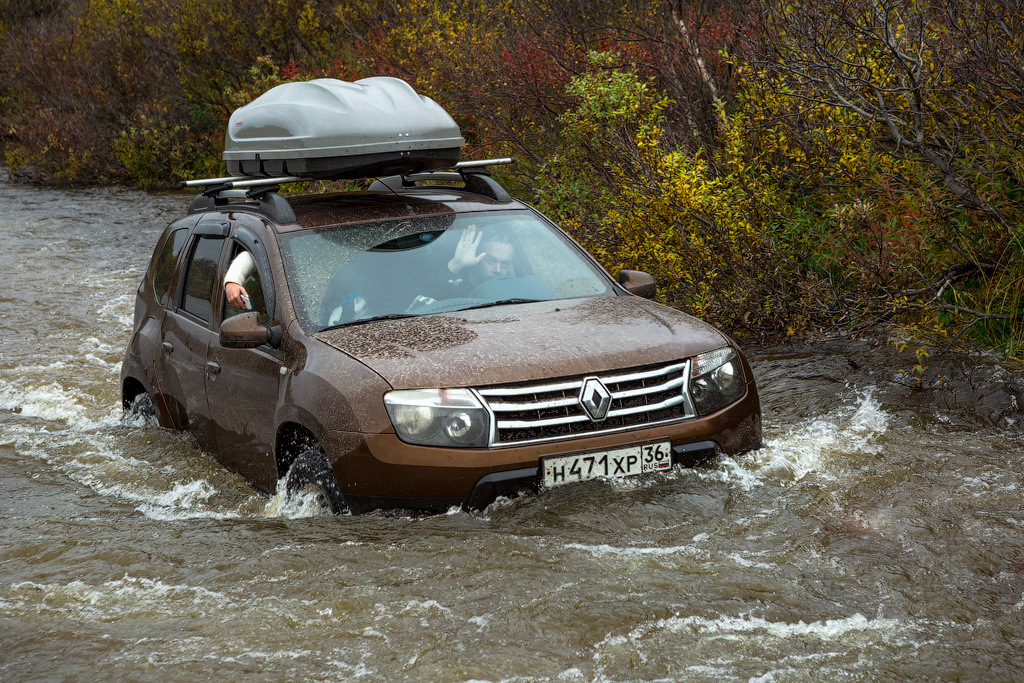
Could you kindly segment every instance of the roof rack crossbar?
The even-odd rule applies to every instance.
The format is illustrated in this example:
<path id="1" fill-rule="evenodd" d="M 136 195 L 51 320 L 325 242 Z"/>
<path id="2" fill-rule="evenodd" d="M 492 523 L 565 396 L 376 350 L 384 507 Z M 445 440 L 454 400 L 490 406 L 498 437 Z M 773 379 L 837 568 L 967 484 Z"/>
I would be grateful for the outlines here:
<path id="1" fill-rule="evenodd" d="M 261 178 L 250 178 L 242 180 L 230 181 L 230 188 L 241 188 L 258 187 L 264 185 L 278 185 L 291 182 L 300 182 L 304 180 L 310 180 L 304 178 L 293 176 L 285 176 L 281 177 Z"/>
<path id="2" fill-rule="evenodd" d="M 412 173 L 400 176 L 404 186 L 409 187 L 414 186 L 416 182 L 423 181 L 448 182 L 464 182 L 464 178 L 462 174 L 455 172 L 434 171 L 432 172 L 424 172 Z"/>
<path id="3" fill-rule="evenodd" d="M 217 199 L 246 199 L 251 198 L 247 190 L 241 189 L 236 190 L 232 189 L 219 189 L 221 190 L 211 193 L 208 191 L 202 194 Z M 217 190 L 217 187 L 212 189 Z"/>
<path id="4" fill-rule="evenodd" d="M 229 189 L 211 188 L 219 191 L 214 193 L 204 192 L 194 198 L 189 209 L 190 214 L 228 208 L 239 210 L 254 211 L 269 218 L 279 224 L 295 223 L 297 219 L 287 199 L 277 193 L 278 186 L 260 186 L 255 189 Z M 240 203 L 233 203 L 232 200 L 244 200 Z"/>
<path id="5" fill-rule="evenodd" d="M 239 176 L 234 176 L 230 177 L 224 177 L 183 181 L 178 185 L 181 187 L 194 187 L 216 185 L 245 179 L 245 177 Z"/>
<path id="6" fill-rule="evenodd" d="M 496 158 L 490 159 L 458 162 L 454 168 L 461 169 L 480 168 L 495 165 L 505 165 L 514 163 L 514 159 L 510 158 Z"/>
<path id="7" fill-rule="evenodd" d="M 184 181 L 180 183 L 180 187 L 203 187 L 219 185 L 223 185 L 227 189 L 246 187 L 254 187 L 262 185 L 274 185 L 289 182 L 299 182 L 307 179 L 294 176 L 263 178 L 255 178 L 248 176 L 232 176 L 234 177 L 211 178 L 207 179 Z"/>

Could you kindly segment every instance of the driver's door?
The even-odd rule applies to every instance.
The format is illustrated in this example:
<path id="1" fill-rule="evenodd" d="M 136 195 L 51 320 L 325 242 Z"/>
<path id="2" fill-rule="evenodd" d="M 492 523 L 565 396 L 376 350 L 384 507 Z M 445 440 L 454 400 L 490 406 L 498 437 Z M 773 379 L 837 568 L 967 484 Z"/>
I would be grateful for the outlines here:
<path id="1" fill-rule="evenodd" d="M 274 452 L 276 433 L 276 418 L 284 359 L 283 353 L 267 344 L 251 349 L 224 348 L 215 333 L 209 342 L 207 365 L 210 369 L 206 386 L 221 462 L 227 467 L 241 474 L 261 490 L 272 492 L 278 479 Z M 274 283 L 262 243 L 248 226 L 236 226 L 229 241 L 230 257 L 226 262 L 229 266 L 242 251 L 249 251 L 256 267 L 244 284 L 254 307 L 260 314 L 261 321 L 268 325 L 274 320 Z M 228 304 L 221 284 L 218 301 L 218 323 L 242 312 Z"/>

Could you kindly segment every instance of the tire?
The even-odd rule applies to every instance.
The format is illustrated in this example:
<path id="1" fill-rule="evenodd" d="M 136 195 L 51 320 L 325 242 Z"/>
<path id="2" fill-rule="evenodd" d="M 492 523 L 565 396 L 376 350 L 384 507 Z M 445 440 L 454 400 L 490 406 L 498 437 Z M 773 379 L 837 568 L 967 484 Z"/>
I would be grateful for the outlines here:
<path id="1" fill-rule="evenodd" d="M 123 414 L 122 420 L 126 422 L 141 422 L 154 425 L 158 423 L 156 410 L 152 400 L 147 393 L 143 392 L 136 395 L 127 406 Z"/>
<path id="2" fill-rule="evenodd" d="M 286 476 L 286 488 L 288 496 L 314 491 L 324 507 L 334 514 L 339 514 L 347 508 L 335 476 L 329 462 L 320 448 L 311 448 L 302 452 L 295 460 L 289 469 Z"/>

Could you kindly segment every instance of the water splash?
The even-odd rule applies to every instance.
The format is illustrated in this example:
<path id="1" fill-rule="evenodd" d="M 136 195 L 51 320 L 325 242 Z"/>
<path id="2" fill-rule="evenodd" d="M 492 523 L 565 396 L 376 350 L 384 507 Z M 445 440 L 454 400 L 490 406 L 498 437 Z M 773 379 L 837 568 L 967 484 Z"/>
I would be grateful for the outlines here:
<path id="1" fill-rule="evenodd" d="M 852 455 L 875 454 L 881 450 L 880 439 L 887 431 L 890 420 L 870 389 L 857 395 L 855 402 L 807 422 L 790 427 L 785 434 L 767 440 L 764 447 L 739 459 L 724 458 L 718 463 L 728 478 L 748 490 L 769 483 L 796 483 L 813 473 L 830 478 L 830 466 Z"/>
<path id="2" fill-rule="evenodd" d="M 286 479 L 282 477 L 277 483 L 275 494 L 265 503 L 259 515 L 268 518 L 301 519 L 331 515 L 315 492 L 289 494 L 287 490 Z"/>

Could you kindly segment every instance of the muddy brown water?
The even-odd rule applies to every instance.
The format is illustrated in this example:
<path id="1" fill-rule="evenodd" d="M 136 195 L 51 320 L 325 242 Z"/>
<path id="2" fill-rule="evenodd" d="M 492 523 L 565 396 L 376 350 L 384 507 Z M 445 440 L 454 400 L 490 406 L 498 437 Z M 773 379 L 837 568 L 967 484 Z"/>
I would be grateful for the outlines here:
<path id="1" fill-rule="evenodd" d="M 747 457 L 621 483 L 593 482 L 496 504 L 482 513 L 324 517 L 291 500 L 261 497 L 198 450 L 186 435 L 143 424 L 122 424 L 118 402 L 118 366 L 130 328 L 135 288 L 162 227 L 186 208 L 189 198 L 110 190 L 62 191 L 27 188 L 0 179 L 0 680 L 549 681 L 663 681 L 1024 680 L 1024 440 L 1021 372 L 986 357 L 929 359 L 928 379 L 945 378 L 945 388 L 917 391 L 904 385 L 912 356 L 876 342 L 858 341 L 751 351 L 763 398 L 767 446 Z"/>

